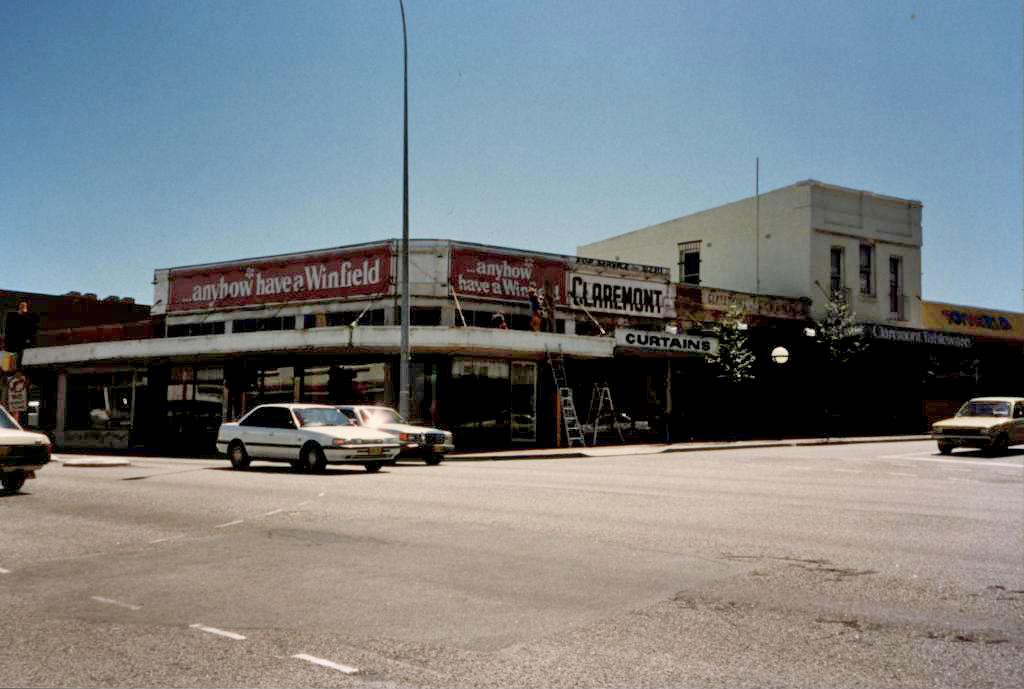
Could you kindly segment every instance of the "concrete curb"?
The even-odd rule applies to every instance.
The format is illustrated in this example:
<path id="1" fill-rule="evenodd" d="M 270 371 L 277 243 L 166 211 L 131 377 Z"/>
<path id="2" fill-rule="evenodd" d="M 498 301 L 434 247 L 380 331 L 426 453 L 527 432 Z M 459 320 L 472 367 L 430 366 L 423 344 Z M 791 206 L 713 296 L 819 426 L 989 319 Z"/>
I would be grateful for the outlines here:
<path id="1" fill-rule="evenodd" d="M 801 439 L 774 441 L 745 441 L 718 443 L 698 443 L 658 448 L 650 445 L 616 446 L 611 445 L 577 450 L 544 450 L 526 451 L 512 454 L 500 453 L 468 453 L 464 455 L 447 455 L 444 461 L 498 461 L 518 459 L 557 459 L 599 457 L 628 453 L 630 448 L 646 450 L 636 454 L 649 455 L 690 452 L 768 448 L 775 447 L 807 447 L 827 445 L 862 444 L 875 443 L 925 441 L 933 439 L 928 435 L 876 437 Z"/>

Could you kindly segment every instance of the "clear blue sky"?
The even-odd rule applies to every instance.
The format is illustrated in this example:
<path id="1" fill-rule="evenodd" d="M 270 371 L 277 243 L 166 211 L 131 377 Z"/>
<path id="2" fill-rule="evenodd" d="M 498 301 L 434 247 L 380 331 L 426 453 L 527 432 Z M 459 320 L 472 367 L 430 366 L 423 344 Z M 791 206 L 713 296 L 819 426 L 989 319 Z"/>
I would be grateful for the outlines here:
<path id="1" fill-rule="evenodd" d="M 762 191 L 809 178 L 924 202 L 924 299 L 1024 312 L 1022 8 L 1017 0 L 814 2 L 787 0 L 698 2 L 409 0 L 411 184 L 411 234 L 573 254 L 577 245 L 746 197 L 754 192 L 754 158 L 760 156 Z M 129 296 L 150 304 L 154 268 L 321 248 L 401 236 L 401 27 L 398 1 L 187 2 L 182 0 L 75 2 L 5 0 L 0 6 L 0 288 L 56 293 L 74 290 Z"/>

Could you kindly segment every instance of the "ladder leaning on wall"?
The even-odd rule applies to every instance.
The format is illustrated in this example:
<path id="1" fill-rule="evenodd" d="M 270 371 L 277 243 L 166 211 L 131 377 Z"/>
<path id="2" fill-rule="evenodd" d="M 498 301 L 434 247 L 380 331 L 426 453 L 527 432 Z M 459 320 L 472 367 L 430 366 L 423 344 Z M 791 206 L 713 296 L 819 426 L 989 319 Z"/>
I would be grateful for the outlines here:
<path id="1" fill-rule="evenodd" d="M 558 353 L 547 351 L 547 358 L 552 373 L 554 382 L 558 395 L 561 414 L 567 446 L 571 447 L 577 442 L 581 447 L 586 445 L 575 407 L 572 390 L 568 385 L 562 353 L 559 349 Z"/>

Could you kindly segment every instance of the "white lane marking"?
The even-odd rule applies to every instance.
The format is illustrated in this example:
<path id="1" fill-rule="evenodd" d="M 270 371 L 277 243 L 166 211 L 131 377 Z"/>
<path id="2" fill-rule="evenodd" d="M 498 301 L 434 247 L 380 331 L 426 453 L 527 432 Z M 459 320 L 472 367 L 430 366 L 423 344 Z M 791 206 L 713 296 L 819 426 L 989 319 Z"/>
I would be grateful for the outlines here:
<path id="1" fill-rule="evenodd" d="M 150 541 L 150 544 L 155 544 L 168 541 L 179 539 L 185 537 L 182 535 L 177 535 L 175 536 L 167 537 L 154 540 Z"/>
<path id="2" fill-rule="evenodd" d="M 296 507 L 299 507 L 307 504 L 311 501 L 304 501 L 297 504 Z"/>
<path id="3" fill-rule="evenodd" d="M 837 468 L 833 468 L 832 471 L 836 472 L 849 473 L 855 473 L 859 474 L 864 472 L 861 470 L 857 470 Z"/>
<path id="4" fill-rule="evenodd" d="M 11 571 L 7 569 L 3 568 L 0 568 L 0 574 L 7 574 L 11 573 Z"/>
<path id="5" fill-rule="evenodd" d="M 140 610 L 142 606 L 127 603 L 108 598 L 97 596 L 92 596 L 91 599 L 105 604 L 113 605 L 133 610 Z"/>
<path id="6" fill-rule="evenodd" d="M 888 475 L 893 476 L 912 477 L 916 477 L 916 475 L 911 473 L 895 472 L 886 472 Z"/>
<path id="7" fill-rule="evenodd" d="M 319 658 L 306 654 L 297 654 L 292 656 L 294 658 L 304 660 L 308 662 L 332 669 L 348 674 L 354 674 L 359 672 L 358 668 L 335 663 L 331 661 Z"/>
<path id="8" fill-rule="evenodd" d="M 236 640 L 246 640 L 245 636 L 236 633 L 202 625 L 202 624 L 197 623 L 190 625 L 190 628 Z"/>
<path id="9" fill-rule="evenodd" d="M 263 516 L 269 516 L 280 513 L 284 511 L 283 508 L 281 508 L 266 513 L 265 512 Z"/>
<path id="10" fill-rule="evenodd" d="M 1012 463 L 970 460 L 944 457 L 941 458 L 908 454 L 903 455 L 889 455 L 881 456 L 882 459 L 900 459 L 908 461 L 927 462 L 932 462 L 946 464 L 961 464 L 991 467 L 1006 467 L 1018 469 L 1024 469 L 1024 465 Z"/>
<path id="11" fill-rule="evenodd" d="M 218 525 L 213 528 L 223 528 L 243 523 L 244 521 L 243 519 L 239 519 L 233 521 Z"/>
<path id="12" fill-rule="evenodd" d="M 320 493 L 319 493 L 317 497 L 324 497 L 326 493 L 322 492 Z"/>

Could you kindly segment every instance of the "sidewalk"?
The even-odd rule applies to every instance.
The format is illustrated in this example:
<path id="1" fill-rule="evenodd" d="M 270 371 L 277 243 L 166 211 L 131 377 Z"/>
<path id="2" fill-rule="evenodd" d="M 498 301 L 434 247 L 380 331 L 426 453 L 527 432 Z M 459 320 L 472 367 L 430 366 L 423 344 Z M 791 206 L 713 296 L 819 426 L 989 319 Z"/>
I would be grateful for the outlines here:
<path id="1" fill-rule="evenodd" d="M 876 443 L 932 440 L 930 435 L 885 436 L 816 438 L 719 442 L 699 442 L 664 444 L 603 445 L 595 447 L 550 448 L 529 448 L 495 451 L 457 452 L 446 455 L 445 461 L 467 461 L 578 458 L 624 455 L 643 455 L 720 450 Z M 132 459 L 162 459 L 159 455 L 147 454 L 135 455 L 127 451 L 122 453 L 90 454 L 85 451 L 56 451 L 52 457 L 54 462 L 70 467 L 130 466 Z M 174 459 L 224 459 L 216 456 L 188 457 L 179 456 Z"/>
<path id="2" fill-rule="evenodd" d="M 930 435 L 900 435 L 889 436 L 817 438 L 720 442 L 699 442 L 666 444 L 604 445 L 596 447 L 555 448 L 455 453 L 446 456 L 446 461 L 577 458 L 619 455 L 642 455 L 719 450 L 852 444 L 916 441 L 927 441 L 932 439 Z"/>

